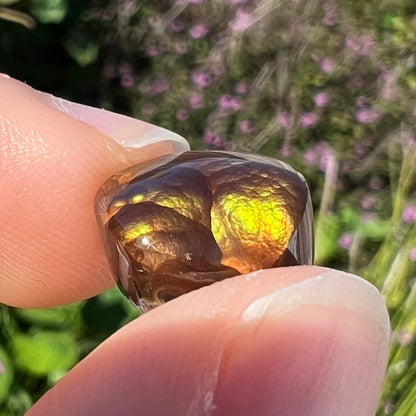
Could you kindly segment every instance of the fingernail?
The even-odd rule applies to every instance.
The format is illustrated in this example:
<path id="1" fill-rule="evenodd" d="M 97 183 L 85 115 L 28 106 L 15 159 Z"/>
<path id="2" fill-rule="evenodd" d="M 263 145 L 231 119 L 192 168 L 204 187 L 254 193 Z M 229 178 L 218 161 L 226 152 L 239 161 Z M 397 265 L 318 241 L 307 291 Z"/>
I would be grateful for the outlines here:
<path id="1" fill-rule="evenodd" d="M 10 78 L 10 76 L 6 74 L 2 73 L 0 73 L 0 77 L 8 79 Z"/>
<path id="2" fill-rule="evenodd" d="M 74 118 L 86 123 L 108 136 L 127 149 L 138 149 L 156 143 L 163 142 L 169 142 L 174 153 L 189 150 L 189 144 L 183 137 L 169 130 L 123 115 L 115 113 L 109 111 L 71 102 L 67 100 L 44 93 L 42 93 L 43 97 L 50 105 Z"/>
<path id="3" fill-rule="evenodd" d="M 390 333 L 390 325 L 388 313 L 382 297 L 376 288 L 364 279 L 352 274 L 335 270 L 329 270 L 318 275 L 279 290 L 258 299 L 249 305 L 243 313 L 243 319 L 248 322 L 261 320 L 267 315 L 281 316 L 306 305 L 313 305 L 332 306 L 345 309 L 372 320 L 388 338 Z"/>

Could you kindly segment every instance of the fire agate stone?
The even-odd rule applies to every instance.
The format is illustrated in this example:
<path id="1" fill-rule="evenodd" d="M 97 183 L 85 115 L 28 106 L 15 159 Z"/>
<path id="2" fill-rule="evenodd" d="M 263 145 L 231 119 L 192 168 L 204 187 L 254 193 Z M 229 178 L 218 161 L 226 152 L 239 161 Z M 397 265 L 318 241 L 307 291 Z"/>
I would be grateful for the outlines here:
<path id="1" fill-rule="evenodd" d="M 117 282 L 126 295 L 143 311 L 188 292 L 229 277 L 265 268 L 313 263 L 312 211 L 309 191 L 304 178 L 287 164 L 268 157 L 227 152 L 201 151 L 190 151 L 185 153 L 161 157 L 129 168 L 112 177 L 103 186 L 96 197 L 96 213 L 103 235 L 108 258 Z"/>

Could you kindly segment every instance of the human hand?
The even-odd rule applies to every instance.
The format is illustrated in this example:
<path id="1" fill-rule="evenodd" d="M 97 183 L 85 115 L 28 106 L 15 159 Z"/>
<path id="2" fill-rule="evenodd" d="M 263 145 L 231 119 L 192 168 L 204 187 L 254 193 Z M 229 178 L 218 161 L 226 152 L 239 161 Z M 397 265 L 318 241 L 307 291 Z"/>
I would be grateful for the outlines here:
<path id="1" fill-rule="evenodd" d="M 140 317 L 109 338 L 71 371 L 29 411 L 28 415 L 69 415 L 220 415 L 369 416 L 375 413 L 386 366 L 389 338 L 389 325 L 386 309 L 379 293 L 365 281 L 347 274 L 314 266 L 302 266 L 261 271 L 228 279 L 178 298 Z M 105 257 L 94 215 L 93 202 L 96 191 L 109 176 L 130 165 L 163 154 L 186 149 L 185 141 L 172 133 L 132 119 L 53 98 L 5 76 L 0 76 L 0 274 L 0 302 L 19 307 L 48 307 L 84 299 L 102 292 L 114 285 Z M 162 140 L 144 148 L 140 146 L 159 136 Z"/>

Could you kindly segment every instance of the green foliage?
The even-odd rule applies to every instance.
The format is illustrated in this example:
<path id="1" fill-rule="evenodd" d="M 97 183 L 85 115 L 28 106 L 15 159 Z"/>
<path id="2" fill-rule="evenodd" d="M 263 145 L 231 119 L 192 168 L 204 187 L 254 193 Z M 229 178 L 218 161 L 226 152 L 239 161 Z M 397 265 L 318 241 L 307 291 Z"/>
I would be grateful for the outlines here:
<path id="1" fill-rule="evenodd" d="M 4 6 L 8 6 L 16 3 L 20 1 L 21 0 L 0 0 L 0 5 Z"/>
<path id="2" fill-rule="evenodd" d="M 139 315 L 136 309 L 132 307 L 117 289 L 112 289 L 91 300 L 55 308 L 30 310 L 4 307 L 0 305 L 0 345 L 5 346 L 0 348 L 0 359 L 6 370 L 4 374 L 0 374 L 0 414 L 13 416 L 22 414 L 30 408 L 32 404 L 82 358 L 94 349 L 101 342 L 118 329 Z"/>
<path id="3" fill-rule="evenodd" d="M 58 331 L 31 331 L 27 334 L 15 334 L 12 341 L 12 351 L 16 361 L 16 365 L 26 372 L 35 376 L 48 376 L 50 373 L 53 377 L 55 373 L 63 374 L 76 363 L 79 355 L 78 347 L 73 336 L 69 333 Z"/>
<path id="4" fill-rule="evenodd" d="M 68 5 L 66 0 L 30 0 L 31 5 L 30 10 L 33 15 L 39 22 L 48 24 L 49 23 L 53 23 L 57 24 L 62 22 L 65 18 L 68 11 Z"/>
<path id="5" fill-rule="evenodd" d="M 93 63 L 97 60 L 99 49 L 99 45 L 81 33 L 75 31 L 67 40 L 64 45 L 66 50 L 71 57 L 76 61 L 79 66 L 84 67 L 89 65 Z"/>
<path id="6" fill-rule="evenodd" d="M 0 404 L 4 402 L 8 396 L 9 390 L 12 384 L 14 376 L 14 371 L 13 364 L 10 359 L 9 355 L 7 353 L 4 349 L 0 347 L 0 361 L 3 365 L 4 371 L 0 371 Z"/>
<path id="7" fill-rule="evenodd" d="M 44 328 L 61 328 L 67 325 L 76 328 L 81 324 L 80 309 L 80 304 L 72 304 L 57 308 L 39 309 L 16 309 L 15 312 L 19 319 L 31 325 Z"/>
<path id="8" fill-rule="evenodd" d="M 315 260 L 316 264 L 330 264 L 339 254 L 338 241 L 341 235 L 338 217 L 332 214 L 329 214 L 322 217 L 321 222 L 316 228 L 324 231 L 316 233 L 315 244 Z"/>
<path id="9" fill-rule="evenodd" d="M 413 387 L 407 393 L 406 399 L 404 400 L 399 409 L 396 413 L 395 411 L 395 416 L 408 416 L 413 414 L 414 410 L 416 407 L 416 385 L 413 385 Z"/>

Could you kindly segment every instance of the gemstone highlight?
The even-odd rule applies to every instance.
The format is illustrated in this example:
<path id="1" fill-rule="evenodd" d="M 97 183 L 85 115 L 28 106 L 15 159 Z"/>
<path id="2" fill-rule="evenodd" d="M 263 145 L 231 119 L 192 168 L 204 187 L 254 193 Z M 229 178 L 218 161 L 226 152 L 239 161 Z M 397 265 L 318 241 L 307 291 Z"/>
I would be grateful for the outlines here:
<path id="1" fill-rule="evenodd" d="M 116 279 L 123 292 L 143 311 L 193 290 L 236 275 L 265 268 L 313 263 L 312 205 L 308 188 L 303 176 L 285 163 L 263 156 L 226 152 L 202 151 L 189 151 L 184 153 L 161 157 L 129 168 L 107 180 L 98 193 L 96 200 L 96 215 L 102 232 L 109 261 Z"/>

